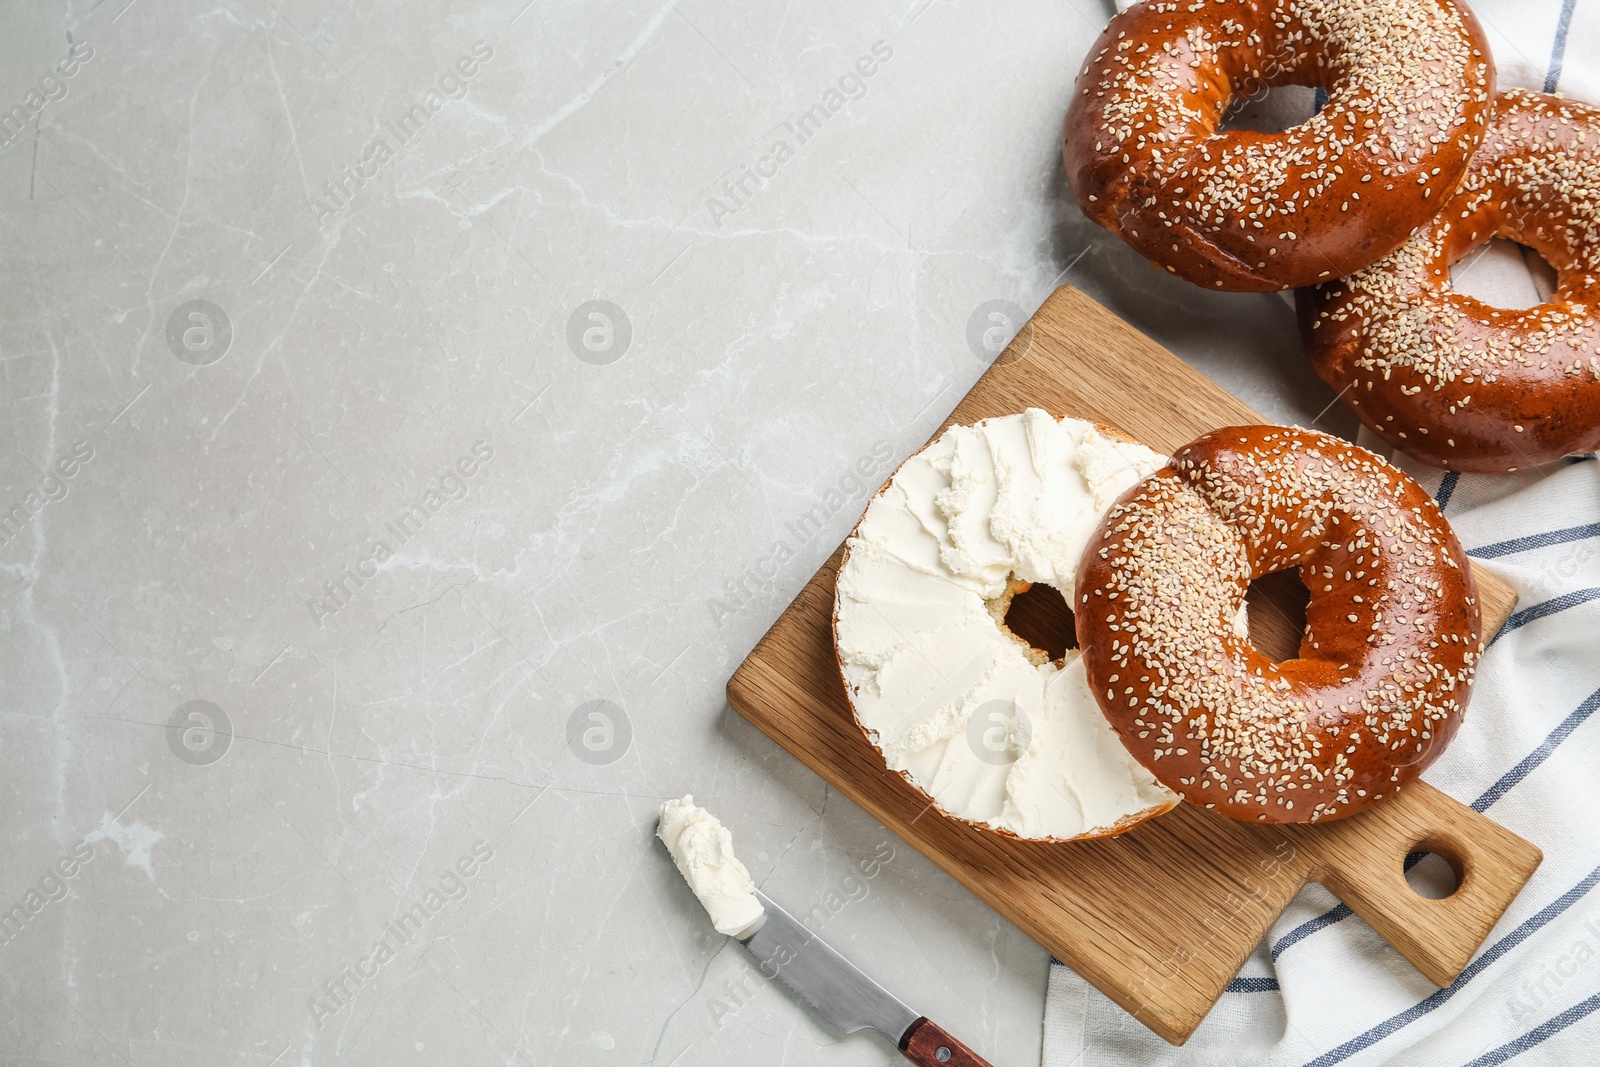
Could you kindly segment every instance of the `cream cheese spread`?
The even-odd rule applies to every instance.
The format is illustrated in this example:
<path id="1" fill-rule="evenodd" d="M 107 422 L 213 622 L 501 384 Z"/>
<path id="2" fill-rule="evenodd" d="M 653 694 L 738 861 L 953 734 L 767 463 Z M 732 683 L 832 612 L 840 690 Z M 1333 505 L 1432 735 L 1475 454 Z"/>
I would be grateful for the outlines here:
<path id="1" fill-rule="evenodd" d="M 694 804 L 692 794 L 665 802 L 661 808 L 657 834 L 667 847 L 681 873 L 709 915 L 718 932 L 731 936 L 747 936 L 764 915 L 764 909 L 754 894 L 755 888 L 744 865 L 734 854 L 731 833 L 709 811 Z"/>
<path id="2" fill-rule="evenodd" d="M 852 537 L 837 583 L 835 610 L 836 647 L 857 719 L 892 769 L 904 773 L 948 814 L 1025 838 L 1068 839 L 1101 835 L 1171 807 L 1178 799 L 1128 754 L 1095 703 L 1077 649 L 1052 663 L 1001 627 L 1014 580 L 1052 585 L 1072 606 L 1076 566 L 1101 518 L 1121 493 L 1165 464 L 1166 458 L 1143 446 L 1107 436 L 1091 423 L 1033 410 L 950 429 L 904 464 L 870 505 Z"/>

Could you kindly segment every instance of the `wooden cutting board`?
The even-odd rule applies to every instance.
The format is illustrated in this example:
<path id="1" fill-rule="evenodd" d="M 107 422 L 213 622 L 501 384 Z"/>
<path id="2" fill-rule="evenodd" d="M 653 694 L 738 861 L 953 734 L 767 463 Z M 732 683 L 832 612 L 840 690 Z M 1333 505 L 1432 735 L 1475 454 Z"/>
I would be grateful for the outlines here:
<path id="1" fill-rule="evenodd" d="M 926 799 L 885 765 L 854 724 L 836 664 L 830 625 L 839 552 L 834 552 L 727 683 L 728 700 L 736 710 L 1167 1041 L 1180 1044 L 1193 1032 L 1290 900 L 1307 881 L 1320 881 L 1437 985 L 1453 981 L 1543 858 L 1538 848 L 1423 782 L 1413 783 L 1393 799 L 1355 817 L 1317 826 L 1279 827 L 1237 822 L 1185 804 L 1115 839 L 1065 844 L 1029 843 L 985 833 L 930 810 Z M 1076 289 L 1064 286 L 1050 297 L 950 416 L 945 426 L 1037 407 L 1117 427 L 1167 453 L 1215 427 L 1266 420 Z M 1412 850 L 1434 851 L 1458 870 L 1459 888 L 1444 900 L 1428 900 L 1408 888 L 1402 862 Z M 1506 585 L 1475 566 L 1487 635 L 1497 632 L 1514 607 L 1516 596 Z M 1284 624 L 1277 636 L 1264 634 L 1273 619 L 1293 618 L 1299 605 L 1287 600 L 1273 610 L 1251 611 L 1252 635 L 1269 652 L 1298 647 L 1298 630 Z M 1292 595 L 1279 585 L 1265 599 Z"/>

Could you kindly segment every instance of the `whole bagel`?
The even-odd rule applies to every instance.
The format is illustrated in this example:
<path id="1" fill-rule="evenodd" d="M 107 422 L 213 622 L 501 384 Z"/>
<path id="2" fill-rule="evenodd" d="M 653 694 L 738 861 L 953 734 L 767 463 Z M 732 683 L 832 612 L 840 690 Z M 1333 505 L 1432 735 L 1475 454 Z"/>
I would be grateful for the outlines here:
<path id="1" fill-rule="evenodd" d="M 1450 0 L 1230 0 L 1147 2 L 1116 15 L 1090 50 L 1067 112 L 1062 140 L 1066 172 L 1083 212 L 1161 267 L 1209 289 L 1281 291 L 1352 273 L 1388 254 L 1437 211 L 1454 188 L 1481 138 L 1495 73 L 1486 38 L 1472 13 Z M 1278 134 L 1218 130 L 1230 102 L 1287 83 L 1325 88 L 1328 102 L 1308 121 Z"/>
<path id="2" fill-rule="evenodd" d="M 1313 431 L 1258 426 L 1217 429 L 1177 452 L 1171 463 L 1128 491 L 1104 518 L 1079 567 L 1077 629 L 1091 690 L 1128 750 L 1163 784 L 1192 802 L 1238 819 L 1286 823 L 1331 820 L 1359 812 L 1409 782 L 1441 752 L 1459 725 L 1480 651 L 1480 619 L 1475 587 L 1465 554 L 1431 498 L 1404 473 L 1356 445 Z M 1295 566 L 1311 595 L 1299 658 L 1274 663 L 1232 626 L 1253 578 Z"/>
<path id="3" fill-rule="evenodd" d="M 1367 426 L 1403 451 L 1435 466 L 1464 471 L 1515 471 L 1600 448 L 1600 127 L 1600 109 L 1549 95 L 1512 90 L 1497 99 L 1484 141 L 1461 184 L 1440 213 L 1393 254 L 1356 275 L 1296 294 L 1305 349 L 1317 373 L 1337 390 Z M 1537 250 L 1558 271 L 1559 287 L 1548 302 L 1523 310 L 1499 309 L 1450 288 L 1449 266 L 1495 236 L 1511 238 Z"/>

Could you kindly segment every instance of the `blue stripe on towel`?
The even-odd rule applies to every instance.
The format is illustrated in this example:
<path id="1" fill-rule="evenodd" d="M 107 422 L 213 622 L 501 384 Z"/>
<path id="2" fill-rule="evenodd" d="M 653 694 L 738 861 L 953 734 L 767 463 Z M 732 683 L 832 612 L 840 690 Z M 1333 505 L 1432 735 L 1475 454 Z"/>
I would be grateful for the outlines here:
<path id="1" fill-rule="evenodd" d="M 1600 535 L 1600 523 L 1591 523 L 1526 536 L 1489 544 L 1468 551 L 1469 556 L 1479 559 L 1491 559 L 1535 549 L 1581 540 Z"/>
<path id="2" fill-rule="evenodd" d="M 1481 813 L 1496 802 L 1541 764 L 1600 706 L 1600 689 L 1592 693 L 1565 719 L 1555 728 L 1537 748 L 1507 772 L 1472 803 L 1471 807 Z"/>
<path id="3" fill-rule="evenodd" d="M 1270 976 L 1258 977 L 1236 977 L 1227 986 L 1226 991 L 1232 993 L 1255 993 L 1276 991 L 1280 989 L 1278 980 Z"/>
<path id="4" fill-rule="evenodd" d="M 1527 624 L 1568 609 L 1600 599 L 1600 587 L 1588 587 L 1573 591 L 1531 606 L 1510 616 L 1502 628 L 1489 642 L 1491 646 L 1507 633 L 1520 628 Z"/>
<path id="5" fill-rule="evenodd" d="M 1544 92 L 1549 93 L 1555 92 L 1563 71 L 1565 50 L 1575 7 L 1576 0 L 1564 0 L 1560 14 L 1552 47 L 1550 60 L 1544 85 Z"/>
<path id="6" fill-rule="evenodd" d="M 1600 994 L 1596 994 L 1577 1004 L 1523 1035 L 1480 1056 L 1464 1067 L 1493 1067 L 1517 1056 L 1561 1031 L 1600 1008 Z"/>
<path id="7" fill-rule="evenodd" d="M 1436 502 L 1441 512 L 1447 507 L 1459 483 L 1460 477 L 1460 471 L 1448 471 L 1442 479 L 1436 497 Z"/>
<path id="8" fill-rule="evenodd" d="M 1326 912 L 1293 928 L 1273 945 L 1270 951 L 1271 956 L 1275 961 L 1283 951 L 1320 930 L 1351 917 L 1355 913 L 1346 905 L 1341 903 Z"/>

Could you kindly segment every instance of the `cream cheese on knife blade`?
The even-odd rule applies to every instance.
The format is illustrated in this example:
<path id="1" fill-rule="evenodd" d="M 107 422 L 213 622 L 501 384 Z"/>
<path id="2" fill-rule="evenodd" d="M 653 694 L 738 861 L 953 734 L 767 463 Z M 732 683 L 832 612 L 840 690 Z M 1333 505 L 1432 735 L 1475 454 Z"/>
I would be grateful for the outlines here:
<path id="1" fill-rule="evenodd" d="M 694 804 L 692 794 L 667 802 L 662 805 L 657 833 L 670 852 L 679 870 L 709 915 L 717 932 L 734 937 L 746 937 L 763 916 L 764 909 L 755 896 L 755 888 L 744 865 L 734 854 L 731 833 L 707 810 Z"/>
<path id="2" fill-rule="evenodd" d="M 733 854 L 731 833 L 688 795 L 662 804 L 657 832 L 720 933 L 737 938 L 759 963 L 761 975 L 790 987 L 832 1024 L 847 1033 L 868 1028 L 878 1031 L 914 1063 L 959 1063 L 985 1067 L 989 1064 L 943 1029 L 904 1004 L 782 908 L 755 890 L 743 865 Z"/>

